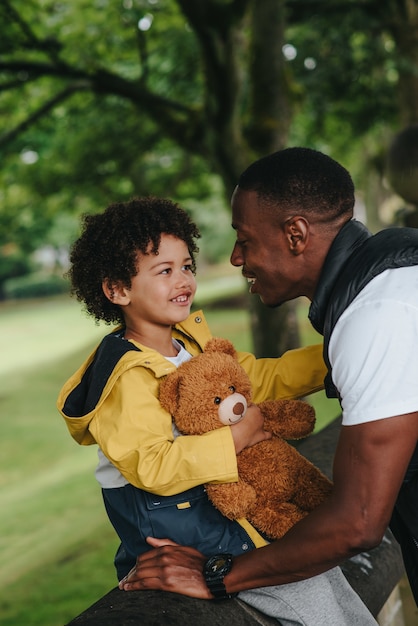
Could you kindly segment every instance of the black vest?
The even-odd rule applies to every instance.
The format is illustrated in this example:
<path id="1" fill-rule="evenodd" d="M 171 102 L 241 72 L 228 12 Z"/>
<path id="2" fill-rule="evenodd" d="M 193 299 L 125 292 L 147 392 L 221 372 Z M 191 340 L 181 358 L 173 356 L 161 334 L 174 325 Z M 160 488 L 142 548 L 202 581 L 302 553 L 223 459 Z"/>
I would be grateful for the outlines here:
<path id="1" fill-rule="evenodd" d="M 373 236 L 362 223 L 352 220 L 345 225 L 335 239 L 326 258 L 315 294 L 309 310 L 309 318 L 314 328 L 324 336 L 324 358 L 328 368 L 328 374 L 325 380 L 327 397 L 339 397 L 332 382 L 328 351 L 330 336 L 335 325 L 341 315 L 358 294 L 372 279 L 385 270 L 414 265 L 418 265 L 418 230 L 411 228 L 393 228 L 384 230 Z"/>
<path id="2" fill-rule="evenodd" d="M 309 312 L 309 319 L 316 330 L 324 336 L 324 359 L 328 368 L 325 384 L 327 397 L 338 397 L 338 393 L 332 382 L 332 370 L 328 355 L 329 340 L 336 323 L 343 312 L 370 280 L 385 270 L 409 266 L 418 265 L 418 230 L 411 228 L 393 228 L 384 230 L 373 236 L 361 223 L 352 220 L 345 225 L 335 239 L 326 258 L 317 288 Z M 418 444 L 409 465 L 404 482 L 397 499 L 390 526 L 401 547 L 406 570 L 415 599 L 418 606 Z"/>

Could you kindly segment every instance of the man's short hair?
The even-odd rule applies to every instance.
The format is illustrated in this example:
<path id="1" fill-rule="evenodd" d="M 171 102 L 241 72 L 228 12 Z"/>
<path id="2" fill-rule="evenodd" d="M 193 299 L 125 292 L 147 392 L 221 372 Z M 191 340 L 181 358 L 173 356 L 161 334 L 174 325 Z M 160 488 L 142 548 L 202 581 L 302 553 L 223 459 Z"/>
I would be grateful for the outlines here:
<path id="1" fill-rule="evenodd" d="M 277 206 L 286 211 L 314 214 L 319 218 L 328 219 L 333 219 L 345 214 L 352 214 L 354 203 L 354 185 L 350 174 L 344 167 L 328 156 L 318 151 L 309 148 L 291 147 L 274 153 L 258 160 L 248 167 L 241 175 L 238 181 L 238 187 L 243 190 L 255 191 L 263 202 L 269 205 Z"/>

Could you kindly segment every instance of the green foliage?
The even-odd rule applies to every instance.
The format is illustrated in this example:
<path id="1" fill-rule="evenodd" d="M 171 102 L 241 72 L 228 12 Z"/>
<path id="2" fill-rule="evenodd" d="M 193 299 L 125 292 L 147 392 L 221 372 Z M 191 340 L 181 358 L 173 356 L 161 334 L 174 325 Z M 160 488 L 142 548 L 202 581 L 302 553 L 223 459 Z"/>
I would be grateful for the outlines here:
<path id="1" fill-rule="evenodd" d="M 46 243 L 56 247 L 56 234 L 60 232 L 60 248 L 70 245 L 76 228 L 60 229 L 61 220 L 101 210 L 110 202 L 138 195 L 160 195 L 174 198 L 190 210 L 206 237 L 202 240 L 203 262 L 217 261 L 230 251 L 231 241 L 227 205 L 239 174 L 254 158 L 289 144 L 309 145 L 339 159 L 353 173 L 359 197 L 365 198 L 371 228 L 380 227 L 379 204 L 389 192 L 384 188 L 385 152 L 399 120 L 416 120 L 418 86 L 416 77 L 418 0 L 400 0 L 396 2 L 319 0 L 268 0 L 264 2 L 227 0 L 93 0 L 3 0 L 0 4 L 0 148 L 3 152 L 0 186 L 0 258 L 8 254 L 12 243 L 21 259 Z M 264 331 L 259 312 L 255 311 L 260 336 Z M 284 315 L 276 334 L 286 334 Z"/>
<path id="2" fill-rule="evenodd" d="M 5 299 L 17 299 L 42 297 L 65 293 L 69 291 L 69 284 L 63 277 L 55 274 L 35 273 L 5 281 L 3 285 L 3 295 Z"/>
<path id="3" fill-rule="evenodd" d="M 367 189 L 370 174 L 374 169 L 381 178 L 384 174 L 384 154 L 389 144 L 393 130 L 398 123 L 399 113 L 397 54 L 396 44 L 390 31 L 390 20 L 385 21 L 381 13 L 371 8 L 372 3 L 353 3 L 349 9 L 346 3 L 329 6 L 329 11 L 319 10 L 307 20 L 304 13 L 295 16 L 291 26 L 287 31 L 289 44 L 294 46 L 297 56 L 290 62 L 296 82 L 294 118 L 290 134 L 293 145 L 307 145 L 324 151 L 343 163 L 351 171 L 359 191 Z"/>
<path id="4" fill-rule="evenodd" d="M 10 277 L 15 277 L 25 275 L 30 269 L 30 264 L 27 258 L 18 250 L 11 246 L 11 250 L 0 250 L 0 301 L 4 296 L 4 282 Z"/>
<path id="5" fill-rule="evenodd" d="M 212 183 L 202 160 L 186 152 L 165 136 L 146 111 L 140 112 L 130 98 L 110 94 L 106 96 L 88 90 L 88 73 L 105 70 L 130 80 L 146 81 L 159 93 L 191 103 L 197 99 L 202 86 L 195 40 L 175 2 L 126 1 L 122 3 L 77 1 L 58 3 L 53 0 L 25 2 L 4 3 L 0 9 L 0 40 L 8 42 L 0 50 L 3 58 L 12 59 L 23 51 L 30 62 L 47 63 L 61 58 L 64 73 L 71 66 L 74 92 L 56 101 L 47 113 L 15 137 L 11 150 L 5 152 L 0 179 L 2 200 L 0 212 L 0 247 L 13 242 L 23 255 L 29 255 L 41 245 L 52 243 L 63 215 L 74 215 L 101 210 L 111 201 L 127 199 L 134 195 L 165 195 L 183 201 L 185 189 L 197 199 L 204 200 L 212 195 Z M 44 76 L 33 82 L 29 72 L 20 71 L 13 89 L 1 90 L 0 109 L 4 136 L 55 98 L 68 84 L 59 78 Z M 74 227 L 61 231 L 61 245 L 68 245 L 75 237 Z M 139 19 L 152 18 L 152 35 L 138 28 Z M 14 35 L 3 39 L 4 30 Z"/>
<path id="6" fill-rule="evenodd" d="M 56 215 L 64 211 L 99 210 L 114 198 L 123 199 L 133 195 L 168 195 L 181 201 L 191 197 L 217 195 L 207 181 L 208 163 L 220 171 L 210 151 L 211 134 L 188 151 L 186 135 L 203 131 L 195 126 L 194 113 L 199 111 L 202 126 L 216 123 L 209 108 L 221 94 L 212 94 L 204 105 L 212 70 L 204 59 L 215 58 L 218 72 L 229 69 L 230 82 L 245 81 L 241 124 L 247 123 L 252 76 L 245 71 L 248 56 L 241 55 L 237 77 L 233 67 L 222 67 L 221 39 L 235 21 L 241 38 L 251 44 L 249 15 L 244 29 L 238 21 L 247 8 L 237 9 L 233 2 L 207 2 L 207 19 L 202 4 L 200 17 L 189 8 L 188 21 L 183 3 L 173 0 L 76 1 L 36 0 L 5 0 L 0 9 L 0 54 L 5 63 L 0 76 L 0 109 L 3 120 L 3 141 L 11 130 L 24 124 L 7 149 L 0 179 L 4 190 L 18 179 L 21 192 L 9 191 L 0 211 L 16 216 L 3 231 L 28 250 L 19 215 L 25 215 L 25 224 L 34 233 L 33 247 L 40 237 L 47 239 Z M 294 46 L 297 56 L 287 62 L 288 85 L 293 99 L 295 120 L 290 129 L 290 142 L 315 146 L 344 158 L 347 166 L 358 162 L 359 142 L 372 133 L 382 141 L 382 122 L 386 129 L 394 126 L 399 105 L 394 95 L 400 70 L 408 61 L 400 57 L 391 28 L 396 10 L 377 6 L 371 1 L 346 5 L 316 1 L 308 4 L 289 2 L 286 44 Z M 56 67 L 52 74 L 30 70 L 32 62 Z M 7 63 L 24 58 L 22 69 L 7 69 Z M 177 117 L 182 123 L 182 134 L 173 135 Z M 164 104 L 171 105 L 171 121 L 165 118 Z M 220 106 L 219 113 L 228 116 L 227 108 Z M 224 33 L 216 22 L 224 19 Z M 185 196 L 188 180 L 194 183 Z M 149 96 L 160 98 L 153 105 Z M 104 81 L 92 83 L 93 77 Z"/>
<path id="7" fill-rule="evenodd" d="M 379 15 L 365 17 L 363 8 L 359 5 L 350 8 L 342 7 L 331 12 L 332 17 L 324 11 L 314 14 L 307 24 L 302 21 L 288 30 L 289 41 L 295 46 L 298 53 L 292 64 L 295 76 L 303 87 L 304 108 L 311 114 L 305 117 L 305 140 L 317 142 L 318 137 L 331 148 L 342 147 L 342 143 L 368 133 L 371 127 L 380 120 L 385 120 L 387 124 L 393 124 L 398 110 L 393 88 L 398 74 L 395 70 L 395 51 L 393 39 L 382 26 L 382 21 Z M 328 125 L 334 120 L 340 123 L 340 134 L 332 134 L 333 128 Z"/>

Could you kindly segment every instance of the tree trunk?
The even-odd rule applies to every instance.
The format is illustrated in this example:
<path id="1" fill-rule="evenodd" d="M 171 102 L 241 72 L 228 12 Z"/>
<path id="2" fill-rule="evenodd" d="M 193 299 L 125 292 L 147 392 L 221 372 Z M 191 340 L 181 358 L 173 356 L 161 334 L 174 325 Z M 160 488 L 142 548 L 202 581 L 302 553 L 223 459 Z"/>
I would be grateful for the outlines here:
<path id="1" fill-rule="evenodd" d="M 391 30 L 396 42 L 397 50 L 399 51 L 398 70 L 399 74 L 398 91 L 400 110 L 400 122 L 402 127 L 404 127 L 418 123 L 418 0 L 398 0 L 399 7 L 394 10 Z"/>
<path id="2" fill-rule="evenodd" d="M 286 145 L 291 119 L 289 88 L 282 49 L 284 40 L 284 0 L 225 2 L 217 0 L 178 0 L 179 5 L 197 36 L 205 69 L 207 129 L 205 136 L 205 150 L 223 181 L 228 204 L 241 172 L 256 159 L 282 148 Z M 278 309 L 267 309 L 258 298 L 250 297 L 249 302 L 254 349 L 257 356 L 273 357 L 279 355 L 287 348 L 300 346 L 293 304 L 284 304 Z"/>
<path id="3" fill-rule="evenodd" d="M 258 156 L 264 156 L 286 146 L 292 117 L 288 81 L 285 69 L 285 62 L 283 52 L 285 22 L 284 15 L 284 3 L 273 0 L 254 2 L 252 9 L 252 21 L 253 25 L 251 75 L 252 97 L 251 120 L 249 126 L 248 137 L 252 153 Z M 276 309 L 269 309 L 257 298 L 250 296 L 250 307 L 254 352 L 259 357 L 273 357 L 282 354 L 288 349 L 300 346 L 300 339 L 296 314 L 296 302 L 289 302 Z"/>
<path id="4" fill-rule="evenodd" d="M 418 228 L 418 195 L 416 182 L 418 171 L 418 38 L 418 0 L 398 0 L 398 5 L 393 14 L 391 22 L 391 31 L 396 43 L 399 53 L 398 66 L 399 78 L 398 87 L 400 131 L 395 137 L 389 149 L 387 166 L 390 182 L 395 192 L 399 194 L 407 204 L 403 220 L 405 226 Z"/>

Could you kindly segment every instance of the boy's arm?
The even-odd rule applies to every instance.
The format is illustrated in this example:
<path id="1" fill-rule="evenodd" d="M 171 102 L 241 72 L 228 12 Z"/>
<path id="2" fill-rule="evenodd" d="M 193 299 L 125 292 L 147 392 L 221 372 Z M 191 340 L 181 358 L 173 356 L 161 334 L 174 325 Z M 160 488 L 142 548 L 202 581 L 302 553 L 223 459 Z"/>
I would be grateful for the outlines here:
<path id="1" fill-rule="evenodd" d="M 90 431 L 103 452 L 130 483 L 139 488 L 161 495 L 172 495 L 208 482 L 234 482 L 238 480 L 236 453 L 245 447 L 270 435 L 263 432 L 263 419 L 257 406 L 250 409 L 254 413 L 253 418 L 232 433 L 229 425 L 200 436 L 173 436 L 171 416 L 162 408 L 158 399 L 158 382 L 151 374 L 149 381 L 139 381 L 134 367 L 123 374 L 106 397 L 96 409 L 97 414 L 90 423 Z"/>
<path id="2" fill-rule="evenodd" d="M 301 397 L 322 389 L 324 385 L 324 380 L 327 370 L 323 358 L 323 344 L 314 345 L 287 351 L 279 358 L 264 358 L 256 359 L 253 354 L 239 352 L 238 357 L 241 364 L 247 372 L 251 380 L 253 388 L 253 401 L 257 403 L 264 400 L 275 399 L 292 399 Z"/>

